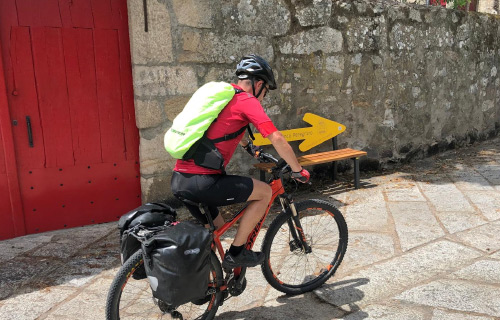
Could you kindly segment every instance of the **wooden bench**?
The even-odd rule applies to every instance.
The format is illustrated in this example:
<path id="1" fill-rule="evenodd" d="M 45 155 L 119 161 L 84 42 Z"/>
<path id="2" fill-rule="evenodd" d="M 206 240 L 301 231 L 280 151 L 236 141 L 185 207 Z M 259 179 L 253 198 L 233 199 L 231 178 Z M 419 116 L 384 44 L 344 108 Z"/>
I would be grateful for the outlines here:
<path id="1" fill-rule="evenodd" d="M 311 154 L 299 157 L 297 159 L 300 165 L 304 167 L 326 163 L 333 162 L 333 180 L 337 178 L 337 161 L 348 159 L 352 159 L 354 162 L 354 182 L 355 189 L 359 189 L 360 185 L 359 162 L 359 158 L 368 154 L 364 151 L 356 150 L 348 148 L 344 149 L 338 149 L 336 136 L 332 139 L 334 151 Z M 265 173 L 270 171 L 274 164 L 272 163 L 259 163 L 253 165 L 260 170 L 260 180 L 265 182 Z"/>

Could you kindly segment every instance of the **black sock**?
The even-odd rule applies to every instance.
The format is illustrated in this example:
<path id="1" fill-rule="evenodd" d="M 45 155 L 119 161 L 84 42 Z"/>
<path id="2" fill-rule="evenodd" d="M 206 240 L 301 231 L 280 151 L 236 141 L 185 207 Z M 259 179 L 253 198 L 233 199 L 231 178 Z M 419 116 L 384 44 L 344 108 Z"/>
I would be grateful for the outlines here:
<path id="1" fill-rule="evenodd" d="M 232 256 L 236 256 L 240 254 L 243 251 L 244 245 L 238 246 L 231 245 L 229 251 L 229 252 Z"/>

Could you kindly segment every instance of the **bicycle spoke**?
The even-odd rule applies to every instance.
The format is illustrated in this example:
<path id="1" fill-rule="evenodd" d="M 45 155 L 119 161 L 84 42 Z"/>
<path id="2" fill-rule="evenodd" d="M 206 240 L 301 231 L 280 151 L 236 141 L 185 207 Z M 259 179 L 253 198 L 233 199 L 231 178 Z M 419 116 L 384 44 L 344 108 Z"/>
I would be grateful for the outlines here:
<path id="1" fill-rule="evenodd" d="M 271 266 L 263 266 L 264 275 L 271 285 L 277 289 L 286 293 L 301 293 L 304 288 L 308 291 L 317 287 L 323 283 L 332 275 L 336 268 L 331 269 L 332 265 L 338 266 L 337 260 L 342 259 L 346 246 L 342 247 L 344 252 L 338 253 L 339 245 L 343 242 L 347 242 L 346 235 L 341 238 L 341 232 L 347 232 L 343 218 L 336 208 L 325 202 L 316 200 L 309 200 L 296 205 L 300 220 L 301 236 L 304 235 L 307 245 L 311 248 L 311 252 L 307 253 L 302 249 L 302 244 L 291 238 L 287 220 L 290 219 L 289 212 L 280 214 L 270 227 L 273 234 L 265 238 L 269 244 L 265 243 L 264 248 L 269 251 Z M 334 212 L 336 216 L 329 213 Z"/>
<path id="2" fill-rule="evenodd" d="M 153 298 L 149 283 L 147 279 L 136 280 L 131 277 L 132 268 L 142 260 L 142 255 L 135 254 L 134 259 L 126 263 L 120 270 L 112 285 L 106 306 L 107 312 L 107 319 L 112 320 L 124 320 L 129 319 L 133 320 L 172 319 L 174 318 L 170 312 L 162 312 L 170 308 L 166 304 Z M 182 318 L 187 320 L 212 318 L 218 307 L 218 302 L 223 293 L 218 292 L 211 297 L 211 301 L 200 305 L 189 303 L 180 306 L 175 311 L 182 315 Z M 211 257 L 212 272 L 210 275 L 210 282 L 213 288 L 217 278 L 222 278 L 222 270 L 218 261 L 214 254 Z"/>

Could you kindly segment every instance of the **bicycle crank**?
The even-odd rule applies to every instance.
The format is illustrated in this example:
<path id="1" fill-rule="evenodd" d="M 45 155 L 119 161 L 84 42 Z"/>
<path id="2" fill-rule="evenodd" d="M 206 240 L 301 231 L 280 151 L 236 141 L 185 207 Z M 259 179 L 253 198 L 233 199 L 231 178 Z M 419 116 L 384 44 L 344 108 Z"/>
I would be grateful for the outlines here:
<path id="1" fill-rule="evenodd" d="M 233 296 L 238 296 L 245 290 L 247 283 L 247 282 L 246 278 L 243 278 L 243 281 L 238 281 L 233 279 L 230 280 L 229 284 L 228 282 L 228 292 Z"/>

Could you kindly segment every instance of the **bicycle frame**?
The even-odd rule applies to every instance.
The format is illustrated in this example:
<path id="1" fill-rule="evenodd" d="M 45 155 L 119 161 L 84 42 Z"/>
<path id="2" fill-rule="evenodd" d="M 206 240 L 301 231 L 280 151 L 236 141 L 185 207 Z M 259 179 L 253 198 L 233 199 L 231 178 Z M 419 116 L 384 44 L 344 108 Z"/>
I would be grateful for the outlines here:
<path id="1" fill-rule="evenodd" d="M 292 214 L 291 218 L 288 222 L 291 231 L 291 235 L 296 243 L 300 243 L 300 246 L 304 249 L 306 253 L 310 253 L 311 249 L 305 236 L 291 196 L 285 194 L 282 177 L 284 171 L 286 167 L 279 165 L 279 161 L 274 158 L 270 155 L 261 152 L 261 155 L 272 161 L 278 165 L 272 171 L 272 177 L 268 183 L 272 190 L 272 196 L 264 214 L 249 235 L 244 248 L 250 250 L 252 249 L 257 237 L 275 199 L 279 196 L 283 212 L 290 208 Z M 247 205 L 237 213 L 227 222 L 220 228 L 216 230 L 207 206 L 203 206 L 213 237 L 213 249 L 217 250 L 221 261 L 223 261 L 225 254 L 220 239 L 220 237 L 240 219 L 244 214 L 247 208 Z M 231 270 L 224 270 L 229 278 L 227 278 L 224 284 L 217 289 L 222 291 L 228 288 L 231 279 L 236 279 L 234 287 L 239 290 L 243 288 L 246 271 L 246 267 L 238 267 Z"/>
<path id="2" fill-rule="evenodd" d="M 272 196 L 265 213 L 250 234 L 247 240 L 245 247 L 250 250 L 251 250 L 260 231 L 263 223 L 264 222 L 275 199 L 280 195 L 285 193 L 283 185 L 281 179 L 273 179 L 269 184 L 272 189 Z M 214 231 L 213 234 L 214 238 L 213 241 L 220 256 L 222 260 L 224 256 L 224 251 L 220 239 L 220 237 L 240 219 L 244 214 L 246 210 L 246 206 L 242 209 L 220 228 Z"/>

